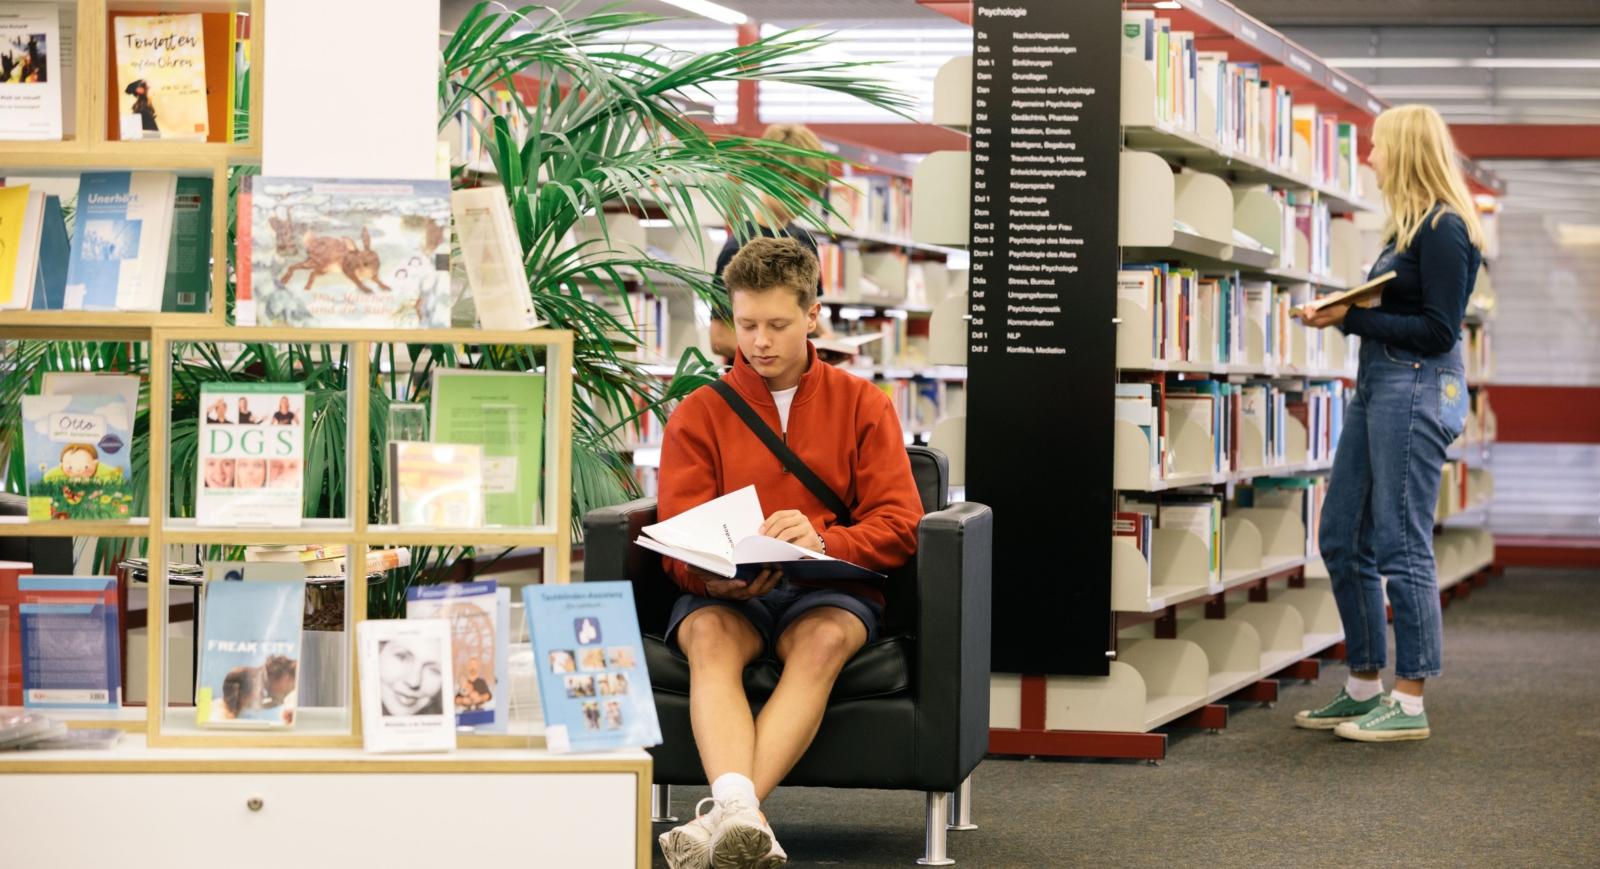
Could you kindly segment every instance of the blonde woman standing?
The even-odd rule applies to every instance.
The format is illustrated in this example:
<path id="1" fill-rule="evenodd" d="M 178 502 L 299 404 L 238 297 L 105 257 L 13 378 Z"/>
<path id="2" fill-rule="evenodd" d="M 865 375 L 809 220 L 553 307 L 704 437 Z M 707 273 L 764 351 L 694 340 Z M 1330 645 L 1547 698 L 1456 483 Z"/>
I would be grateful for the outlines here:
<path id="1" fill-rule="evenodd" d="M 1424 682 L 1441 672 L 1442 625 L 1432 537 L 1436 501 L 1447 448 L 1464 430 L 1469 400 L 1457 342 L 1464 312 L 1481 260 L 1482 230 L 1456 162 L 1453 142 L 1443 119 L 1430 106 L 1412 105 L 1385 110 L 1375 121 L 1370 159 L 1387 209 L 1386 245 L 1368 275 L 1397 271 L 1377 308 L 1331 307 L 1302 315 L 1308 327 L 1336 326 L 1362 338 L 1357 384 L 1345 417 L 1320 523 L 1320 545 L 1344 627 L 1350 677 L 1339 695 L 1322 708 L 1298 713 L 1295 724 L 1308 729 L 1332 729 L 1343 738 L 1371 742 L 1424 739 L 1431 733 L 1423 702 Z M 1381 577 L 1386 578 L 1396 640 L 1395 691 L 1385 697 L 1379 673 L 1387 662 L 1385 595 Z"/>

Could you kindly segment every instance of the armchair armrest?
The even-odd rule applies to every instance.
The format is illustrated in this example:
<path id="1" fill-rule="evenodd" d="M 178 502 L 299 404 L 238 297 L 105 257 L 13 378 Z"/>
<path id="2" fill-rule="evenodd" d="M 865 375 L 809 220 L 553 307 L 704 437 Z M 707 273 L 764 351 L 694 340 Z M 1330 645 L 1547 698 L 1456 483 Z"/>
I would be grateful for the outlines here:
<path id="1" fill-rule="evenodd" d="M 666 574 L 659 554 L 633 543 L 644 527 L 657 521 L 657 507 L 655 499 L 645 498 L 622 504 L 592 510 L 584 516 L 584 580 L 589 581 L 626 580 L 632 583 L 636 608 L 642 632 L 648 635 L 662 632 L 672 605 L 680 593 L 678 588 Z"/>
<path id="2" fill-rule="evenodd" d="M 987 753 L 988 739 L 992 607 L 991 584 L 993 512 L 986 505 L 963 502 L 924 516 L 919 528 L 916 629 L 918 658 L 916 669 L 918 767 L 935 780 L 943 780 L 953 790 Z"/>

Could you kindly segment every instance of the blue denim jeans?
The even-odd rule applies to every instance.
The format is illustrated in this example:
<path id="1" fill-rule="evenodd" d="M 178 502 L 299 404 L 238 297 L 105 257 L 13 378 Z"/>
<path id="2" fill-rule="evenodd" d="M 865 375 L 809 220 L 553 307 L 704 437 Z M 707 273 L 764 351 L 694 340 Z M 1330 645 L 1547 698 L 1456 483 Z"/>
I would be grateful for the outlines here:
<path id="1" fill-rule="evenodd" d="M 1362 341 L 1357 383 L 1346 413 L 1320 521 L 1319 540 L 1346 636 L 1347 660 L 1351 672 L 1379 671 L 1386 663 L 1386 615 L 1381 577 L 1386 577 L 1396 640 L 1396 677 L 1422 680 L 1441 672 L 1442 623 L 1432 536 L 1441 471 L 1449 444 L 1464 430 L 1469 400 L 1458 350 L 1427 357 L 1378 342 Z"/>

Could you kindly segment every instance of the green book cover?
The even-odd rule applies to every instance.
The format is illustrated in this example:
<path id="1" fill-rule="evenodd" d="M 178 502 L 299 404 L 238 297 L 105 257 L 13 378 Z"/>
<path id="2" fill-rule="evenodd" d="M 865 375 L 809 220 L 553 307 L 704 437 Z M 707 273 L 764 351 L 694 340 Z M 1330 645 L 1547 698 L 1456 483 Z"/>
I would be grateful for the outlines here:
<path id="1" fill-rule="evenodd" d="M 545 376 L 533 373 L 440 369 L 433 372 L 431 433 L 433 442 L 444 444 L 477 444 L 483 447 L 484 513 L 486 525 L 527 526 L 537 525 L 544 444 Z"/>
<path id="2" fill-rule="evenodd" d="M 208 177 L 178 177 L 173 221 L 162 307 L 163 312 L 205 313 L 208 307 L 211 266 L 212 179 Z"/>

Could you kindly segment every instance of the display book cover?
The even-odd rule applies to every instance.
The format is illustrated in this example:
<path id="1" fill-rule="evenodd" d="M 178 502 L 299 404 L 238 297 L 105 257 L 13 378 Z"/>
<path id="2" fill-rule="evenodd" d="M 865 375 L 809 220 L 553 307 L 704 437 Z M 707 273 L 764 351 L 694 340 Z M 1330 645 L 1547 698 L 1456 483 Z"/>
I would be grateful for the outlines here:
<path id="1" fill-rule="evenodd" d="M 450 192 L 447 180 L 350 180 L 248 175 L 241 181 L 237 262 L 250 264 L 238 271 L 236 318 L 241 325 L 380 328 L 448 328 L 452 303 L 449 260 Z"/>
<path id="2" fill-rule="evenodd" d="M 635 544 L 721 576 L 749 580 L 769 566 L 781 568 L 785 578 L 805 582 L 830 581 L 883 582 L 884 574 L 759 533 L 765 516 L 754 485 L 750 485 L 702 504 L 659 523 L 644 527 Z"/>
<path id="3" fill-rule="evenodd" d="M 454 680 L 451 662 L 451 628 L 444 619 L 407 619 L 403 620 L 365 620 L 356 625 L 364 749 L 370 752 L 447 751 L 456 746 L 456 720 L 445 698 Z"/>
<path id="4" fill-rule="evenodd" d="M 196 723 L 202 726 L 245 728 L 288 728 L 295 722 L 306 583 L 302 580 L 207 581 L 204 591 L 200 649 L 200 672 L 196 690 Z"/>
<path id="5" fill-rule="evenodd" d="M 37 265 L 42 212 L 44 207 L 44 194 L 31 191 L 27 185 L 0 187 L 0 309 L 25 308 L 31 296 Z"/>
<path id="6" fill-rule="evenodd" d="M 122 140 L 153 139 L 204 141 L 209 131 L 204 31 L 201 13 L 167 15 L 113 17 L 114 54 L 117 72 L 117 88 L 111 95 L 117 102 L 118 131 Z"/>
<path id="7" fill-rule="evenodd" d="M 9 3 L 0 8 L 0 46 L 5 60 L 0 60 L 0 140 L 61 140 L 63 136 L 63 90 L 59 9 L 56 3 Z"/>
<path id="8" fill-rule="evenodd" d="M 627 747 L 650 747 L 661 743 L 661 733 L 644 659 L 631 582 L 598 581 L 572 584 L 541 584 L 524 586 L 522 594 L 545 723 L 546 747 L 553 752 L 582 751 Z"/>
<path id="9" fill-rule="evenodd" d="M 304 435 L 307 398 L 303 383 L 256 383 L 216 382 L 201 385 L 196 506 L 196 524 L 203 526 L 299 526 L 302 520 Z"/>
<path id="10" fill-rule="evenodd" d="M 512 371 L 436 368 L 432 373 L 430 430 L 437 443 L 478 444 L 483 448 L 484 521 L 489 526 L 527 527 L 538 524 L 545 440 L 543 436 L 546 380 L 542 374 Z"/>
<path id="11" fill-rule="evenodd" d="M 388 473 L 391 522 L 406 527 L 439 528 L 478 528 L 484 525 L 484 487 L 483 448 L 476 444 L 451 444 L 414 441 L 389 441 Z"/>
<path id="12" fill-rule="evenodd" d="M 524 265 L 520 239 L 502 187 L 486 187 L 452 191 L 451 203 L 455 226 L 472 294 L 479 327 L 485 329 L 530 330 L 543 324 L 535 311 Z"/>
<path id="13" fill-rule="evenodd" d="M 131 478 L 131 452 L 134 411 L 122 378 L 112 376 L 104 382 L 79 386 L 80 392 L 22 396 L 23 447 L 30 521 L 73 520 L 125 520 L 131 518 L 135 491 Z"/>
<path id="14" fill-rule="evenodd" d="M 176 183 L 170 244 L 161 307 L 163 312 L 205 313 L 207 309 L 211 274 L 212 212 L 213 179 L 209 177 L 178 177 Z"/>
<path id="15" fill-rule="evenodd" d="M 453 707 L 457 727 L 503 731 L 509 716 L 507 672 L 509 649 L 507 618 L 510 602 L 509 589 L 499 589 L 494 579 L 461 583 L 444 583 L 411 587 L 407 593 L 406 619 L 441 619 L 450 626 L 452 687 L 446 693 L 447 703 Z"/>
<path id="16" fill-rule="evenodd" d="M 172 172 L 152 171 L 128 172 L 85 172 L 80 180 L 75 227 L 63 304 L 64 309 L 148 311 L 159 311 L 166 275 L 177 177 Z"/>
<path id="17" fill-rule="evenodd" d="M 23 705 L 28 707 L 116 709 L 121 705 L 117 588 L 115 577 L 87 577 L 28 575 L 18 577 L 18 624 L 21 635 Z"/>

